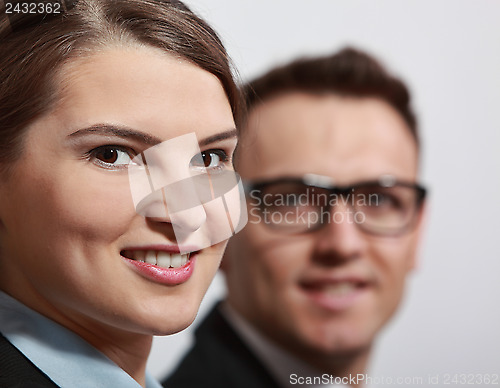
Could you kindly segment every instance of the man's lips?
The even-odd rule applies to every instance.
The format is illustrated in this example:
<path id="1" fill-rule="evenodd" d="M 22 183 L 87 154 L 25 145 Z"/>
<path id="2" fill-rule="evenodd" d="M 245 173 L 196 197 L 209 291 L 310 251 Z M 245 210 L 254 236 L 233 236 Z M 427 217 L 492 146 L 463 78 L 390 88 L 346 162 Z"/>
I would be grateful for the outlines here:
<path id="1" fill-rule="evenodd" d="M 300 290 L 312 301 L 316 304 L 331 311 L 341 311 L 346 309 L 353 305 L 359 297 L 369 290 L 374 282 L 365 277 L 355 276 L 340 276 L 334 275 L 332 276 L 327 276 L 305 279 L 299 283 Z"/>
<path id="2" fill-rule="evenodd" d="M 341 283 L 347 282 L 359 286 L 369 285 L 375 282 L 374 274 L 367 271 L 340 271 L 336 270 L 328 272 L 328 270 L 315 270 L 313 271 L 309 271 L 301 276 L 299 280 L 299 283 L 305 286 L 312 286 L 310 287 L 318 286 Z"/>
<path id="3" fill-rule="evenodd" d="M 303 288 L 307 290 L 316 291 L 320 291 L 322 290 L 334 292 L 337 290 L 340 292 L 344 291 L 345 292 L 350 290 L 359 288 L 363 288 L 369 285 L 371 283 L 366 279 L 358 277 L 354 277 L 333 277 L 327 278 L 309 279 L 299 282 L 299 285 Z"/>

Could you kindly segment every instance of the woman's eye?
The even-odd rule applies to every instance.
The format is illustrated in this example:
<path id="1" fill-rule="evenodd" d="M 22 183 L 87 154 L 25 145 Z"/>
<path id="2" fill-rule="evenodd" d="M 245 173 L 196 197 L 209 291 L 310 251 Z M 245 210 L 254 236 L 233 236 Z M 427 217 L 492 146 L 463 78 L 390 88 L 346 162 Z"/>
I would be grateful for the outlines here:
<path id="1" fill-rule="evenodd" d="M 105 167 L 123 167 L 127 165 L 131 162 L 132 158 L 131 152 L 117 146 L 102 146 L 96 148 L 90 152 L 90 159 Z"/>
<path id="2" fill-rule="evenodd" d="M 215 149 L 204 151 L 192 158 L 191 162 L 191 166 L 196 168 L 200 168 L 209 170 L 220 169 L 224 167 L 224 165 L 229 159 L 225 151 L 220 149 Z"/>

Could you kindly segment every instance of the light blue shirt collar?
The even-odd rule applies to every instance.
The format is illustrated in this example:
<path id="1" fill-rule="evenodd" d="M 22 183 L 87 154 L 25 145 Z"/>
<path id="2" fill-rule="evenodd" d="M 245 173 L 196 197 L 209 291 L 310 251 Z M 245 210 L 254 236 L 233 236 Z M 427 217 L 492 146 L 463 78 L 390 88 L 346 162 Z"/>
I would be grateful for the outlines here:
<path id="1" fill-rule="evenodd" d="M 19 350 L 60 387 L 83 388 L 108 388 L 112 387 L 127 388 L 140 388 L 141 386 L 129 375 L 108 358 L 77 335 L 62 326 L 32 310 L 0 290 L 0 332 Z M 146 371 L 146 388 L 161 388 L 161 385 Z"/>

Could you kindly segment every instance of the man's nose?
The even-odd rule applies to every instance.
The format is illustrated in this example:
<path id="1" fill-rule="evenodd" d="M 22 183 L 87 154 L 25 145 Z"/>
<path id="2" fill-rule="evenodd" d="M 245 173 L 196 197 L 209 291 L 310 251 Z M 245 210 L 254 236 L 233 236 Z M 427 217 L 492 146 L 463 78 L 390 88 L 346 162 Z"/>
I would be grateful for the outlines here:
<path id="1" fill-rule="evenodd" d="M 337 205 L 330 210 L 329 216 L 322 228 L 315 232 L 317 240 L 316 247 L 316 251 L 320 257 L 332 259 L 333 257 L 337 261 L 346 261 L 354 259 L 360 256 L 363 250 L 365 242 L 364 237 L 356 224 L 353 212 L 346 206 Z"/>

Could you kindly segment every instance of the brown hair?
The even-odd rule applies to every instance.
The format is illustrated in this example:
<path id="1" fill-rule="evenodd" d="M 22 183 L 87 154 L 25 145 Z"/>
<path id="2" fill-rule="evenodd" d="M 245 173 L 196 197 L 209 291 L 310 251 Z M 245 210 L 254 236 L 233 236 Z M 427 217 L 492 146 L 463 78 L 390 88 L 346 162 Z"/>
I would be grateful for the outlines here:
<path id="1" fill-rule="evenodd" d="M 229 100 L 236 123 L 240 121 L 242 105 L 239 91 L 234 81 L 228 56 L 218 36 L 209 25 L 178 0 L 79 0 L 62 0 L 61 14 L 33 20 L 34 15 L 3 15 L 4 19 L 0 19 L 0 167 L 16 159 L 22 149 L 22 135 L 30 124 L 49 110 L 56 101 L 55 77 L 62 64 L 72 59 L 88 55 L 93 48 L 115 42 L 134 42 L 160 48 L 171 54 L 182 57 L 218 77 Z"/>
<path id="2" fill-rule="evenodd" d="M 408 89 L 402 81 L 388 73 L 380 63 L 368 54 L 352 48 L 345 48 L 337 53 L 324 57 L 300 59 L 283 66 L 274 69 L 245 85 L 244 90 L 248 110 L 263 101 L 281 94 L 292 92 L 303 92 L 315 94 L 322 93 L 331 93 L 354 97 L 374 97 L 382 99 L 391 105 L 404 119 L 418 145 L 417 122 L 410 103 L 410 94 Z"/>

